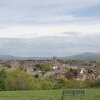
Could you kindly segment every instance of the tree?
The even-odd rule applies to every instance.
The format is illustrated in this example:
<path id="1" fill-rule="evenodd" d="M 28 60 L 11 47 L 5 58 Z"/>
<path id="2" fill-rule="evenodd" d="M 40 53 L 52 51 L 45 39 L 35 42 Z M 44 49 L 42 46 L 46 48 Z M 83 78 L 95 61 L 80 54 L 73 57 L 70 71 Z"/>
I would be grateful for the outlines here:
<path id="1" fill-rule="evenodd" d="M 41 64 L 40 66 L 40 70 L 45 72 L 50 71 L 50 67 L 49 64 Z"/>
<path id="2" fill-rule="evenodd" d="M 30 74 L 28 74 L 22 71 L 17 70 L 17 71 L 12 72 L 8 72 L 7 75 L 7 90 L 30 90 L 34 88 L 35 88 L 35 83 L 34 85 L 35 81 L 34 83 L 33 78 Z"/>
<path id="3" fill-rule="evenodd" d="M 78 70 L 76 69 L 72 69 L 71 67 L 70 72 L 76 77 L 78 74 Z"/>
<path id="4" fill-rule="evenodd" d="M 66 84 L 67 85 L 69 81 L 68 82 L 67 78 L 59 77 L 61 78 L 58 78 L 55 80 L 54 89 L 66 88 Z"/>
<path id="5" fill-rule="evenodd" d="M 2 91 L 6 89 L 6 77 L 7 79 L 6 73 L 4 69 L 3 69 L 1 70 L 0 71 L 0 91 Z"/>

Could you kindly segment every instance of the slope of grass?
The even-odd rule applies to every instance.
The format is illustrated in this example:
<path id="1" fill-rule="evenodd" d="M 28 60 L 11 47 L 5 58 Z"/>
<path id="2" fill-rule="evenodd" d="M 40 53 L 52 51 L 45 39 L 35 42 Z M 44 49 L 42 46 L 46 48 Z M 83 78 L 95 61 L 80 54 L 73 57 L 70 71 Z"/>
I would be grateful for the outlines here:
<path id="1" fill-rule="evenodd" d="M 36 90 L 34 91 L 6 91 L 0 92 L 0 100 L 61 100 L 62 92 L 62 90 Z M 85 91 L 85 95 L 83 99 L 81 100 L 100 100 L 100 89 L 86 89 Z M 64 100 L 80 100 L 79 96 L 78 98 L 76 97 L 68 97 L 70 96 L 66 97 L 65 96 Z"/>

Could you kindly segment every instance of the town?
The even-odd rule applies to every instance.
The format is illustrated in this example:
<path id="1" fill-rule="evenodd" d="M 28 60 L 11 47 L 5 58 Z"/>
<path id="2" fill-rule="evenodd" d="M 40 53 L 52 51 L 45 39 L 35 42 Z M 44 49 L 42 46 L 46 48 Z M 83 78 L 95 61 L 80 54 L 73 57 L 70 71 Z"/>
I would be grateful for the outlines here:
<path id="1" fill-rule="evenodd" d="M 67 62 L 57 58 L 58 57 L 53 57 L 52 59 L 46 60 L 7 60 L 9 61 L 5 60 L 3 61 L 2 59 L 0 62 L 0 69 L 4 69 L 9 72 L 16 71 L 16 70 L 20 70 L 30 74 L 34 77 L 36 78 L 40 77 L 38 78 L 49 78 L 47 79 L 56 78 L 63 77 L 69 79 L 80 80 L 84 81 L 85 80 L 92 79 L 97 80 L 95 79 L 100 79 L 100 67 L 92 64 L 93 65 L 86 64 L 88 65 L 83 64 L 83 65 L 76 63 L 78 64 L 72 63 L 74 64 L 69 63 L 72 61 L 67 61 Z M 100 61 L 98 61 L 99 62 L 100 64 Z M 73 60 L 72 62 L 74 62 Z"/>

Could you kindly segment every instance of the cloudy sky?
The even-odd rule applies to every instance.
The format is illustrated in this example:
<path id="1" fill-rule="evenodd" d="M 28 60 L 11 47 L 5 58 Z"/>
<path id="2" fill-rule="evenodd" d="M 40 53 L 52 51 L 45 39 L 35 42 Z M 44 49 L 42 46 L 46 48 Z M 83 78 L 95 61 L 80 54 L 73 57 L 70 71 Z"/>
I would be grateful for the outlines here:
<path id="1" fill-rule="evenodd" d="M 84 52 L 94 52 L 99 53 L 100 51 L 100 0 L 0 0 L 0 55 L 4 55 L 23 56 L 43 57 L 60 56 L 67 56 Z"/>

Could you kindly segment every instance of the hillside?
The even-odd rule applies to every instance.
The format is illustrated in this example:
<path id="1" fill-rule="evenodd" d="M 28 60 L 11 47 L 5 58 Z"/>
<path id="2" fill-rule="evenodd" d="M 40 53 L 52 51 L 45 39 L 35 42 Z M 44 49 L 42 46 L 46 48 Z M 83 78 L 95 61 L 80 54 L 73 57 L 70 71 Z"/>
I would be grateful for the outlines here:
<path id="1" fill-rule="evenodd" d="M 96 53 L 84 52 L 86 53 L 77 54 L 79 55 L 73 55 L 68 57 L 64 57 L 67 59 L 80 60 L 96 60 L 100 59 L 100 54 Z"/>
<path id="2" fill-rule="evenodd" d="M 52 58 L 44 57 L 19 57 L 8 55 L 0 55 L 0 60 L 50 60 Z"/>
<path id="3" fill-rule="evenodd" d="M 96 60 L 100 59 L 100 54 L 96 53 L 84 52 L 86 53 L 83 53 L 75 55 L 63 57 L 59 57 L 59 59 L 66 59 L 79 60 Z M 0 55 L 0 60 L 49 60 L 53 58 L 47 57 L 19 57 L 7 55 Z"/>

